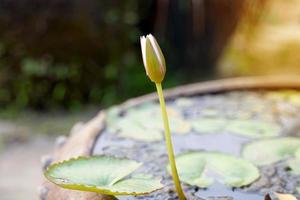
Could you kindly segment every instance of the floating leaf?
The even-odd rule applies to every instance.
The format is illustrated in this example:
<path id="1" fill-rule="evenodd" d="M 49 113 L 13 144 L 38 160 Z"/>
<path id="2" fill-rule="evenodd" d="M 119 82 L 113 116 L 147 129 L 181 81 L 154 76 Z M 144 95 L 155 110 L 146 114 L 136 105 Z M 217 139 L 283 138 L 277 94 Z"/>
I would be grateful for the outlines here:
<path id="1" fill-rule="evenodd" d="M 279 135 L 280 129 L 280 127 L 278 125 L 270 123 L 258 121 L 256 120 L 232 120 L 228 125 L 226 129 L 228 131 L 237 134 L 252 137 L 271 137 Z"/>
<path id="2" fill-rule="evenodd" d="M 294 156 L 295 158 L 300 159 L 300 147 L 295 151 Z"/>
<path id="3" fill-rule="evenodd" d="M 274 195 L 280 200 L 296 200 L 298 199 L 294 196 L 290 194 L 287 194 L 277 193 L 275 191 Z"/>
<path id="4" fill-rule="evenodd" d="M 243 150 L 242 154 L 244 158 L 249 160 L 258 165 L 265 165 L 274 163 L 291 156 L 293 156 L 296 151 L 300 146 L 300 140 L 299 138 L 291 137 L 286 137 L 284 138 L 278 138 L 255 141 L 246 145 L 245 146 Z"/>
<path id="5" fill-rule="evenodd" d="M 201 153 L 200 157 L 196 152 L 194 153 L 190 153 L 182 154 L 176 157 L 177 170 L 178 170 L 180 177 L 182 181 L 191 185 L 195 185 L 203 188 L 207 187 L 212 184 L 213 180 L 212 178 L 207 178 L 203 172 L 204 172 L 206 165 L 206 158 Z M 170 166 L 168 166 L 168 170 L 171 175 Z"/>
<path id="6" fill-rule="evenodd" d="M 112 116 L 109 124 L 108 129 L 111 132 L 119 134 L 122 137 L 129 138 L 142 141 L 159 141 L 163 139 L 163 132 L 164 128 L 163 126 L 160 108 L 157 104 L 152 103 L 148 103 L 138 107 L 133 107 L 128 110 L 125 115 L 121 116 L 117 119 L 115 119 L 115 110 L 111 109 L 110 112 Z M 192 126 L 188 122 L 183 119 L 180 112 L 172 108 L 168 108 L 168 112 L 170 117 L 170 128 L 173 133 L 184 134 L 190 132 Z"/>
<path id="7" fill-rule="evenodd" d="M 163 135 L 161 131 L 157 129 L 144 128 L 139 125 L 132 123 L 131 125 L 124 127 L 123 126 L 119 132 L 119 135 L 126 138 L 136 139 L 137 140 L 153 142 L 154 141 L 160 141 L 163 139 Z"/>
<path id="8" fill-rule="evenodd" d="M 187 121 L 178 116 L 170 116 L 169 118 L 169 122 L 170 128 L 172 133 L 181 134 L 185 134 L 190 132 L 191 128 L 191 124 Z M 142 118 L 139 120 L 139 124 L 144 127 L 147 128 L 158 129 L 156 130 L 162 131 L 164 130 L 163 125 L 163 123 L 161 115 L 157 115 L 159 116 L 152 116 L 150 120 L 150 116 L 149 119 Z"/>
<path id="9" fill-rule="evenodd" d="M 291 173 L 298 175 L 300 175 L 300 148 L 299 148 L 295 151 L 294 156 L 295 158 L 288 161 L 288 165 L 291 171 Z"/>
<path id="10" fill-rule="evenodd" d="M 206 187 L 212 184 L 214 179 L 224 183 L 229 186 L 235 187 L 239 187 L 251 184 L 253 182 L 259 177 L 259 172 L 257 168 L 250 162 L 246 160 L 227 154 L 215 152 L 188 152 L 180 155 L 176 157 L 177 168 L 179 173 L 180 179 L 184 182 L 191 185 L 195 185 L 201 187 Z M 168 170 L 170 173 L 170 168 L 168 165 Z M 212 177 L 208 176 L 212 174 L 214 175 Z"/>
<path id="11" fill-rule="evenodd" d="M 122 158 L 109 157 L 105 156 L 94 156 L 92 157 L 81 157 L 61 162 L 50 166 L 45 173 L 48 180 L 64 188 L 77 190 L 88 191 L 111 195 L 126 195 L 131 194 L 136 195 L 147 194 L 163 187 L 159 179 L 153 179 L 146 177 L 126 178 L 142 164 L 135 161 Z"/>
<path id="12" fill-rule="evenodd" d="M 288 165 L 291 171 L 291 173 L 295 174 L 296 175 L 300 175 L 300 159 L 292 159 L 288 161 Z"/>
<path id="13" fill-rule="evenodd" d="M 218 133 L 222 131 L 224 131 L 224 129 L 226 125 L 227 121 L 224 119 L 206 118 L 198 118 L 200 119 L 196 119 L 192 120 L 191 125 L 192 123 L 192 127 L 196 132 L 201 133 Z"/>
<path id="14" fill-rule="evenodd" d="M 174 102 L 176 106 L 183 107 L 189 107 L 193 105 L 194 103 L 192 99 L 191 98 L 181 97 L 179 98 L 177 98 Z"/>

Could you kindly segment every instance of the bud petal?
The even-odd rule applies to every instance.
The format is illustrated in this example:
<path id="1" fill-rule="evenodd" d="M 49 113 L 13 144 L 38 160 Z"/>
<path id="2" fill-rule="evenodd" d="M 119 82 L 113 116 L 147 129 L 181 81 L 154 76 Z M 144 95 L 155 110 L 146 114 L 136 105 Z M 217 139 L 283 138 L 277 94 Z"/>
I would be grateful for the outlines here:
<path id="1" fill-rule="evenodd" d="M 156 83 L 161 83 L 164 78 L 166 70 L 166 66 L 164 57 L 160 48 L 157 42 L 154 37 L 150 34 L 145 37 L 146 36 L 142 36 L 140 39 L 142 52 L 143 62 L 145 67 L 146 73 L 150 80 Z"/>

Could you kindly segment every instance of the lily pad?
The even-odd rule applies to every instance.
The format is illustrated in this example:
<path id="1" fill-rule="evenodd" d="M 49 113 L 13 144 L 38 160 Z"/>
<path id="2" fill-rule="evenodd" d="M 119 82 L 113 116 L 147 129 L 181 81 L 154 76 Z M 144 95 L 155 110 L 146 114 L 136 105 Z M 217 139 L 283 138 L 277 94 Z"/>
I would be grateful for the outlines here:
<path id="1" fill-rule="evenodd" d="M 172 133 L 179 134 L 186 134 L 190 132 L 191 128 L 191 124 L 187 121 L 186 121 L 182 118 L 178 116 L 174 116 L 173 115 L 169 116 L 169 125 Z M 139 124 L 145 128 L 148 129 L 146 128 L 156 129 L 160 131 L 164 131 L 163 122 L 161 115 L 159 114 L 160 115 L 153 116 L 149 116 L 149 118 L 148 119 L 142 118 L 139 119 Z"/>
<path id="2" fill-rule="evenodd" d="M 299 138 L 291 137 L 286 137 L 284 138 L 277 138 L 255 141 L 246 145 L 245 146 L 243 150 L 242 154 L 244 158 L 249 160 L 258 165 L 268 165 L 293 156 L 296 151 L 300 146 L 300 140 Z"/>
<path id="3" fill-rule="evenodd" d="M 159 141 L 163 139 L 163 135 L 161 130 L 153 128 L 145 128 L 136 122 L 124 119 L 121 119 L 119 123 L 120 128 L 118 134 L 123 137 L 128 138 L 136 139 L 137 140 L 153 142 L 154 141 Z"/>
<path id="4" fill-rule="evenodd" d="M 263 122 L 255 120 L 232 120 L 228 125 L 226 129 L 226 130 L 235 134 L 242 135 L 255 138 L 268 137 L 278 136 L 280 132 L 280 128 L 278 125 L 271 123 Z"/>
<path id="5" fill-rule="evenodd" d="M 95 156 L 91 157 L 81 157 L 61 162 L 50 166 L 45 173 L 46 178 L 52 182 L 64 188 L 77 190 L 88 191 L 111 195 L 141 195 L 150 193 L 163 187 L 159 179 L 154 179 L 147 177 L 128 177 L 131 173 L 141 166 L 142 164 L 132 160 L 121 158 L 102 156 Z"/>
<path id="6" fill-rule="evenodd" d="M 300 159 L 292 159 L 288 161 L 288 165 L 290 169 L 291 173 L 295 174 L 296 175 L 300 175 Z"/>
<path id="7" fill-rule="evenodd" d="M 116 109 L 110 109 L 109 115 L 109 122 L 107 128 L 109 132 L 116 133 L 122 137 L 129 138 L 142 141 L 159 141 L 163 139 L 163 133 L 164 129 L 163 124 L 160 108 L 158 104 L 149 103 L 142 106 L 130 108 L 125 115 L 116 117 Z M 168 111 L 170 123 L 170 128 L 172 133 L 183 134 L 188 133 L 191 129 L 191 125 L 186 121 L 182 118 L 182 116 L 180 112 L 172 108 L 168 108 Z"/>
<path id="8" fill-rule="evenodd" d="M 210 118 L 200 118 L 192 120 L 191 125 L 192 123 L 192 128 L 198 133 L 203 133 L 207 134 L 212 133 L 218 133 L 222 131 L 224 131 L 225 127 L 227 123 L 228 122 L 224 119 Z"/>
<path id="9" fill-rule="evenodd" d="M 291 171 L 291 173 L 298 175 L 300 175 L 300 148 L 298 148 L 294 154 L 294 158 L 288 161 L 288 165 Z"/>
<path id="10" fill-rule="evenodd" d="M 240 187 L 245 186 L 250 184 L 259 178 L 259 172 L 257 168 L 250 162 L 246 160 L 232 156 L 232 155 L 216 152 L 189 152 L 180 155 L 176 157 L 177 168 L 179 173 L 180 179 L 184 182 L 191 185 L 195 185 L 201 187 L 207 187 L 212 184 L 214 179 L 227 185 L 233 187 Z M 170 173 L 170 168 L 168 165 L 168 170 Z"/>
<path id="11" fill-rule="evenodd" d="M 294 156 L 295 158 L 300 159 L 300 147 L 295 151 Z"/>

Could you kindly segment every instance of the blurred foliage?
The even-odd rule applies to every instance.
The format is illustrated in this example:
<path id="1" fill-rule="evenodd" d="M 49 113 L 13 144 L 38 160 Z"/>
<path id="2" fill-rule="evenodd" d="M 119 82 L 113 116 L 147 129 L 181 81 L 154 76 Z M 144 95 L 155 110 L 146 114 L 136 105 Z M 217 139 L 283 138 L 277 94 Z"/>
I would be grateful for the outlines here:
<path id="1" fill-rule="evenodd" d="M 138 46 L 140 31 L 137 26 L 141 17 L 139 11 L 136 0 L 129 0 L 125 2 L 113 1 L 92 1 L 88 2 L 66 0 L 42 2 L 35 0 L 23 0 L 21 1 L 3 1 L 0 6 L 0 85 L 0 102 L 2 107 L 7 106 L 22 108 L 29 106 L 39 109 L 58 107 L 73 109 L 79 108 L 82 103 L 109 104 L 122 100 L 131 96 L 136 96 L 151 90 L 147 82 L 140 58 Z"/>
<path id="2" fill-rule="evenodd" d="M 0 6 L 0 108 L 10 108 L 19 109 L 27 107 L 38 109 L 58 108 L 75 109 L 86 103 L 108 105 L 118 102 L 133 96 L 137 96 L 154 90 L 153 86 L 145 76 L 140 53 L 139 36 L 151 32 L 155 33 L 165 53 L 168 65 L 168 71 L 165 86 L 168 87 L 185 82 L 196 81 L 212 78 L 215 74 L 215 64 L 241 16 L 245 0 L 228 1 L 224 0 L 210 0 L 200 4 L 193 0 L 187 1 L 178 0 L 174 1 L 154 0 L 140 1 L 136 0 L 116 1 L 118 0 L 103 1 L 93 0 L 89 1 L 73 0 L 51 0 L 46 2 L 37 0 L 2 0 Z"/>

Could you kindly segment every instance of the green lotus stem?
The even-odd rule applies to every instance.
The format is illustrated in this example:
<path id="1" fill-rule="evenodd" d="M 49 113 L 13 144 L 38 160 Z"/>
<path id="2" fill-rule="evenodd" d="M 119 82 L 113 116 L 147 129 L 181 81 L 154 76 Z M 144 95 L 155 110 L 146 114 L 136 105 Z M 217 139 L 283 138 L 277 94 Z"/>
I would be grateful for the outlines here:
<path id="1" fill-rule="evenodd" d="M 175 160 L 174 154 L 173 147 L 170 130 L 168 117 L 166 109 L 165 101 L 164 97 L 161 83 L 156 83 L 156 87 L 158 95 L 161 108 L 162 116 L 164 125 L 165 133 L 165 137 L 167 149 L 172 175 L 173 180 L 180 200 L 184 200 L 186 199 L 182 189 L 181 186 L 177 170 Z"/>
<path id="2" fill-rule="evenodd" d="M 166 66 L 165 59 L 161 50 L 155 38 L 150 34 L 149 35 L 140 37 L 141 48 L 143 61 L 146 73 L 150 80 L 156 84 L 157 91 L 159 98 L 164 126 L 165 132 L 165 137 L 170 166 L 171 168 L 172 176 L 176 189 L 178 195 L 180 200 L 184 200 L 186 199 L 182 190 L 176 166 L 173 148 L 171 137 L 167 112 L 161 83 L 164 79 L 166 71 Z"/>

